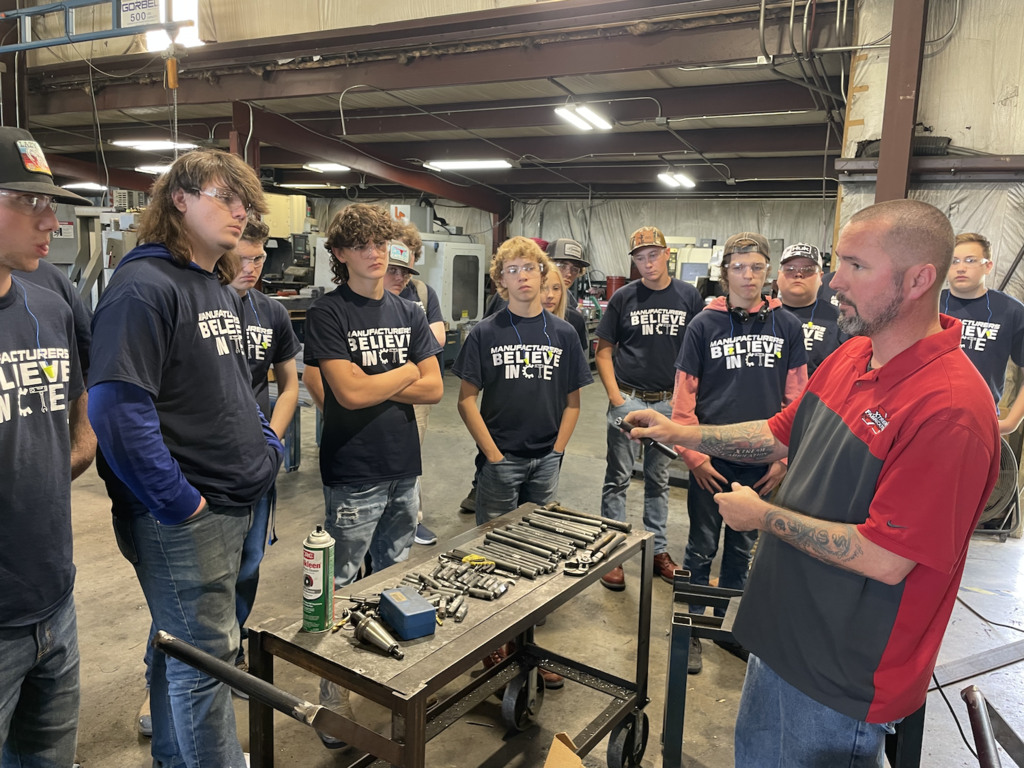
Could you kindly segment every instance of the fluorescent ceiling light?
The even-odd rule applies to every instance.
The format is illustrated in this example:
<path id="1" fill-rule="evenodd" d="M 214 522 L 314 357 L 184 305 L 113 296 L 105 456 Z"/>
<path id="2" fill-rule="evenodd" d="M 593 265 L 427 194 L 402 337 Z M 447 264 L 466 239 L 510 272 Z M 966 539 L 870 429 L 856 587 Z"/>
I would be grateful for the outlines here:
<path id="1" fill-rule="evenodd" d="M 681 186 L 680 182 L 675 178 L 673 176 L 666 173 L 658 174 L 658 178 L 664 183 L 671 187 L 677 187 Z"/>
<path id="2" fill-rule="evenodd" d="M 581 130 L 592 130 L 593 126 L 582 118 L 573 110 L 563 107 L 555 108 L 555 114 Z"/>
<path id="3" fill-rule="evenodd" d="M 674 173 L 674 178 L 683 186 L 689 188 L 695 188 L 696 184 L 690 177 L 683 173 Z"/>
<path id="4" fill-rule="evenodd" d="M 135 149 L 141 151 L 168 151 L 176 149 L 182 150 L 195 149 L 198 145 L 191 143 L 177 143 L 167 140 L 119 140 L 110 142 L 116 146 Z"/>
<path id="5" fill-rule="evenodd" d="M 342 185 L 337 185 L 325 183 L 283 183 L 275 185 L 283 188 L 294 189 L 345 189 L 346 187 Z"/>
<path id="6" fill-rule="evenodd" d="M 336 163 L 326 162 L 315 162 L 303 165 L 303 169 L 322 173 L 325 172 L 343 172 L 351 170 L 349 167 Z"/>
<path id="7" fill-rule="evenodd" d="M 164 164 L 166 165 L 145 165 L 136 167 L 134 171 L 154 175 L 160 175 L 169 170 L 172 166 Z"/>
<path id="8" fill-rule="evenodd" d="M 587 106 L 577 106 L 574 112 L 583 117 L 597 128 L 603 130 L 610 130 L 614 127 L 608 121 L 593 111 Z"/>
<path id="9" fill-rule="evenodd" d="M 476 160 L 442 161 L 435 161 L 425 162 L 424 167 L 436 170 L 471 170 L 504 169 L 512 168 L 512 164 L 506 160 Z"/>
<path id="10" fill-rule="evenodd" d="M 63 185 L 64 189 L 74 190 L 97 191 L 105 191 L 108 187 L 92 182 L 78 182 L 74 183 Z"/>

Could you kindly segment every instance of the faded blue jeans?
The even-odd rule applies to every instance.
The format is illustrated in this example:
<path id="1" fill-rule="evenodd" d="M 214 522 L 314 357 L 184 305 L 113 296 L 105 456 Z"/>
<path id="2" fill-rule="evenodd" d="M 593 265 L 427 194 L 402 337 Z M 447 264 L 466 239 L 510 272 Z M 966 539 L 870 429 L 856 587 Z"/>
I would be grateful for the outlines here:
<path id="1" fill-rule="evenodd" d="M 262 561 L 269 536 L 271 545 L 276 540 L 272 519 L 276 505 L 276 485 L 272 487 L 253 507 L 252 523 L 244 540 L 238 577 L 236 584 L 236 614 L 240 629 L 240 642 L 248 638 L 248 631 L 245 624 L 254 606 L 259 580 L 259 568 Z M 236 660 L 241 662 L 244 658 L 243 649 L 240 643 Z"/>
<path id="2" fill-rule="evenodd" d="M 545 456 L 537 458 L 523 458 L 507 455 L 498 463 L 484 462 L 477 477 L 476 524 L 481 525 L 514 510 L 524 503 L 545 504 L 555 500 L 557 494 L 560 466 L 565 454 L 552 451 Z"/>
<path id="3" fill-rule="evenodd" d="M 74 596 L 68 595 L 50 618 L 29 626 L 0 629 L 0 764 L 6 768 L 62 768 L 73 765 L 76 750 L 80 692 L 78 643 Z"/>
<path id="4" fill-rule="evenodd" d="M 360 484 L 323 487 L 326 508 L 325 529 L 335 540 L 335 587 L 341 588 L 355 581 L 365 556 L 369 551 L 374 572 L 408 559 L 415 535 L 419 505 L 416 477 L 411 477 L 375 484 Z"/>
<path id="5" fill-rule="evenodd" d="M 894 733 L 893 724 L 873 724 L 851 718 L 817 702 L 784 681 L 759 658 L 751 654 L 748 663 L 735 730 L 735 766 L 741 768 L 882 768 L 886 734 Z"/>
<path id="6" fill-rule="evenodd" d="M 626 401 L 622 406 L 612 407 L 609 403 L 607 434 L 607 466 L 602 492 L 601 515 L 606 518 L 625 522 L 626 518 L 626 501 L 634 464 L 640 447 L 611 423 L 635 411 L 651 409 L 671 418 L 672 402 L 670 398 L 656 403 L 646 403 L 636 398 L 624 396 Z M 668 547 L 667 534 L 670 459 L 658 451 L 644 449 L 644 511 L 643 515 L 645 530 L 654 534 L 654 551 L 655 555 L 667 552 Z"/>
<path id="7" fill-rule="evenodd" d="M 695 585 L 708 585 L 713 561 L 717 553 L 723 526 L 723 520 L 713 494 L 692 481 L 688 487 L 687 502 L 689 521 L 689 537 L 685 552 L 683 567 L 691 573 L 690 582 Z M 758 537 L 758 531 L 739 532 L 725 525 L 723 548 L 718 587 L 743 590 L 749 573 L 752 549 Z M 728 480 L 725 489 L 731 488 L 732 481 L 751 487 L 768 472 L 768 465 L 740 465 L 712 457 L 712 466 Z M 689 613 L 701 614 L 705 613 L 705 606 L 690 605 Z M 714 616 L 725 617 L 725 608 L 714 608 Z"/>
<path id="8" fill-rule="evenodd" d="M 118 545 L 124 557 L 134 566 L 147 601 L 154 626 L 233 665 L 240 642 L 235 607 L 235 590 L 243 544 L 252 519 L 252 507 L 229 507 L 213 505 L 179 525 L 162 525 L 147 512 L 128 519 L 115 516 L 114 525 Z M 230 688 L 182 662 L 155 651 L 150 664 L 151 709 L 154 733 L 151 747 L 154 768 L 244 768 L 245 762 L 236 731 Z"/>

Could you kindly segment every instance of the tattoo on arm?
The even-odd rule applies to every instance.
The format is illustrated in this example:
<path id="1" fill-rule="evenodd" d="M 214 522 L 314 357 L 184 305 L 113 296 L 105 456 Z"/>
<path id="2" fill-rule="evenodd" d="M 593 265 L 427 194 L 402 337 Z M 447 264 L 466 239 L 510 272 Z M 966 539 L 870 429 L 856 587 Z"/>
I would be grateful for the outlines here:
<path id="1" fill-rule="evenodd" d="M 784 458 L 787 452 L 775 439 L 768 427 L 766 421 L 753 421 L 738 424 L 719 426 L 701 425 L 701 441 L 695 448 L 699 452 L 738 462 L 759 464 Z"/>
<path id="2" fill-rule="evenodd" d="M 822 521 L 776 507 L 771 507 L 764 517 L 765 529 L 783 541 L 811 556 L 824 562 L 856 572 L 862 572 L 853 564 L 863 553 L 855 526 L 841 523 Z"/>

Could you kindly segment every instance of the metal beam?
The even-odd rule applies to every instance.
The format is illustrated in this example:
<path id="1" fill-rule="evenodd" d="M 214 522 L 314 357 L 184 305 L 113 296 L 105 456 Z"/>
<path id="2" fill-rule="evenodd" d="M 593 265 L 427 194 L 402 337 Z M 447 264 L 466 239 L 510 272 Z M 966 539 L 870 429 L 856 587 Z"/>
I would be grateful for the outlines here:
<path id="1" fill-rule="evenodd" d="M 909 165 L 911 177 L 917 181 L 958 183 L 968 181 L 1024 181 L 1024 155 L 1004 155 L 1000 156 L 968 157 L 949 156 L 945 157 L 911 157 Z M 836 158 L 835 166 L 842 182 L 869 182 L 878 179 L 880 159 L 875 158 Z"/>
<path id="2" fill-rule="evenodd" d="M 492 213 L 506 214 L 509 202 L 493 191 L 478 186 L 458 186 L 426 172 L 369 150 L 357 149 L 339 140 L 306 129 L 280 115 L 255 108 L 252 114 L 253 129 L 263 142 L 288 149 L 316 160 L 335 162 L 345 165 L 360 173 L 383 179 Z M 245 124 L 248 128 L 248 107 L 244 111 Z"/>
<path id="3" fill-rule="evenodd" d="M 606 117 L 622 122 L 655 118 L 660 113 L 671 120 L 749 115 L 752 123 L 758 113 L 807 112 L 807 122 L 817 123 L 821 119 L 807 90 L 786 81 L 768 81 L 679 88 L 616 92 L 588 95 L 580 100 L 593 104 Z M 566 125 L 552 110 L 566 101 L 563 97 L 421 105 L 425 109 L 465 129 L 474 130 Z M 400 104 L 392 108 L 346 110 L 346 132 L 350 136 L 451 131 L 452 127 L 441 120 Z M 170 129 L 141 123 L 104 123 L 103 134 L 107 140 L 122 138 L 166 138 Z M 213 131 L 216 138 L 225 139 L 230 128 L 223 117 L 181 121 L 181 135 L 203 140 Z M 77 140 L 64 130 L 88 133 L 82 146 L 92 147 L 92 140 L 91 113 L 82 115 L 83 126 L 58 130 L 36 127 L 43 145 L 67 145 Z M 306 122 L 320 133 L 340 135 L 342 131 L 337 109 L 329 112 L 293 113 L 288 117 Z M 685 129 L 685 122 L 672 127 Z"/>
<path id="4" fill-rule="evenodd" d="M 891 44 L 890 48 L 879 159 L 879 171 L 875 194 L 875 203 L 906 198 L 909 185 L 912 142 L 915 129 L 923 59 L 929 0 L 894 0 Z"/>
<path id="5" fill-rule="evenodd" d="M 490 83 L 623 72 L 705 64 L 710 61 L 751 60 L 761 54 L 757 22 L 711 24 L 687 29 L 667 29 L 646 34 L 597 35 L 583 39 L 571 39 L 531 46 L 522 45 L 481 49 L 450 55 L 425 55 L 412 59 L 401 57 L 347 64 L 330 60 L 292 69 L 269 67 L 257 74 L 250 70 L 220 74 L 184 69 L 180 78 L 179 101 L 191 105 L 337 94 L 352 85 L 367 84 L 387 90 Z M 98 110 L 165 107 L 164 91 L 153 83 L 109 84 L 96 95 Z M 30 94 L 30 114 L 39 115 L 90 111 L 90 97 L 76 84 L 63 89 Z M 835 9 L 820 8 L 815 45 L 830 38 Z M 784 39 L 789 20 L 775 19 L 766 24 L 768 36 Z M 292 55 L 308 58 L 314 51 L 302 45 Z"/>
<path id="6" fill-rule="evenodd" d="M 102 167 L 95 164 L 57 154 L 51 154 L 46 157 L 50 167 L 55 177 L 72 180 L 94 182 L 102 185 L 107 183 L 107 174 Z M 131 171 L 114 168 L 109 168 L 109 186 L 125 189 L 149 192 L 155 179 L 151 176 Z"/>
<path id="7" fill-rule="evenodd" d="M 693 153 L 664 129 L 640 133 L 594 133 L 559 136 L 510 138 L 488 137 L 506 149 L 514 159 L 530 155 L 542 158 L 563 159 L 592 155 L 647 155 Z M 757 153 L 772 154 L 822 151 L 827 127 L 824 123 L 810 126 L 768 126 L 753 128 L 705 129 L 687 131 L 682 135 L 703 153 Z M 427 160 L 451 160 L 470 159 L 501 154 L 493 146 L 479 140 L 436 140 L 420 142 L 376 143 L 365 145 L 384 151 L 395 157 L 415 157 Z M 267 155 L 264 162 L 274 164 Z"/>

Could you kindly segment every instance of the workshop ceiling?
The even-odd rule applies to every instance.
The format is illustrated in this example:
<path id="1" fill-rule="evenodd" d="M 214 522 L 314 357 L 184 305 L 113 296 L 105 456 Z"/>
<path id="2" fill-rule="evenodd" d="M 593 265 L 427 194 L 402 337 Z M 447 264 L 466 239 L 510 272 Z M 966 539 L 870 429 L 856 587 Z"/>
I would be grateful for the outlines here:
<path id="1" fill-rule="evenodd" d="M 306 36 L 204 46 L 182 59 L 177 111 L 179 140 L 225 148 L 251 143 L 249 160 L 259 164 L 269 184 L 314 182 L 344 185 L 347 189 L 308 192 L 330 196 L 407 196 L 418 191 L 408 181 L 430 174 L 442 180 L 434 189 L 486 193 L 489 200 L 564 197 L 820 196 L 836 190 L 832 158 L 839 155 L 843 102 L 805 87 L 803 78 L 836 95 L 842 91 L 840 55 L 818 58 L 812 81 L 809 61 L 795 61 L 790 48 L 789 3 L 768 5 L 764 39 L 777 71 L 762 59 L 757 7 L 746 0 L 566 0 L 471 14 L 483 20 L 471 31 L 454 16 Z M 29 69 L 28 124 L 51 155 L 65 155 L 79 179 L 98 164 L 97 121 L 108 168 L 125 170 L 169 160 L 165 155 L 120 149 L 109 142 L 121 139 L 170 139 L 174 107 L 162 81 L 162 62 L 146 54 L 94 61 L 95 111 L 89 91 L 89 75 L 82 62 Z M 340 150 L 373 160 L 374 172 L 315 173 L 301 167 L 322 158 L 333 141 Z M 581 131 L 554 114 L 565 103 L 585 104 L 614 125 L 611 130 Z M 814 48 L 835 45 L 836 3 L 820 0 L 808 38 Z M 512 162 L 509 169 L 424 172 L 423 161 L 501 159 Z M 666 187 L 657 177 L 671 168 L 696 180 L 693 190 Z M 494 29 L 530 29 L 530 34 L 495 35 Z M 798 10 L 794 35 L 800 38 L 802 18 Z M 444 49 L 429 48 L 434 38 L 444 41 Z M 578 11 L 566 19 L 566 5 Z"/>

